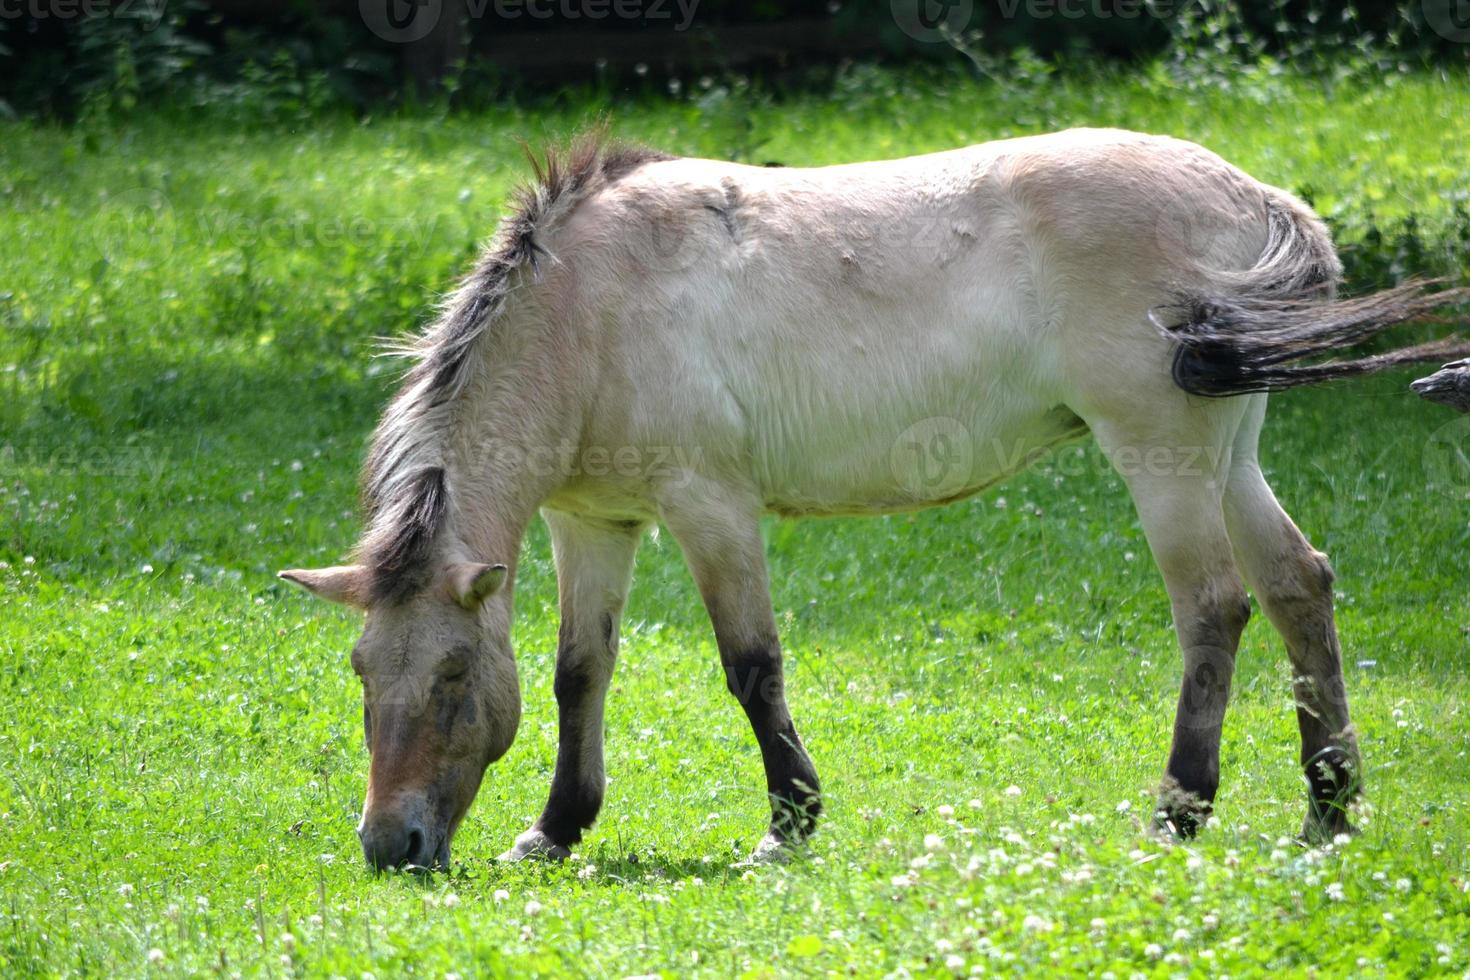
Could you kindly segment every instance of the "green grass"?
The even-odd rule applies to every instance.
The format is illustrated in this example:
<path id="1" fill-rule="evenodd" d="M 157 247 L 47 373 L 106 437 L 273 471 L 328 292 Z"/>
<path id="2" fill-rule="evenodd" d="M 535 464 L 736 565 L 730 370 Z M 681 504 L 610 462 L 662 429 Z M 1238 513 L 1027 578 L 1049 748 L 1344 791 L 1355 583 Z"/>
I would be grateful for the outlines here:
<path id="1" fill-rule="evenodd" d="M 1470 423 L 1404 394 L 1404 375 L 1276 399 L 1263 454 L 1279 496 L 1337 567 L 1340 620 L 1372 804 L 1360 839 L 1323 852 L 1289 845 L 1305 807 L 1283 648 L 1259 616 L 1246 633 L 1225 737 L 1219 818 L 1191 845 L 1162 845 L 1143 831 L 1166 751 L 1179 668 L 1164 594 L 1122 486 L 1091 447 L 1074 447 L 988 495 L 915 517 L 769 524 L 772 582 L 788 655 L 792 708 L 823 777 L 830 812 L 807 860 L 748 873 L 729 866 L 757 840 L 766 814 L 757 748 L 723 683 L 705 618 L 671 539 L 655 538 L 641 552 L 608 719 L 608 804 L 574 864 L 502 867 L 489 862 L 541 809 L 554 755 L 555 586 L 544 528 L 529 535 L 518 584 L 516 636 L 527 712 L 514 750 L 492 771 L 455 845 L 459 871 L 427 880 L 365 873 L 352 831 L 366 779 L 356 684 L 346 663 L 357 619 L 279 586 L 274 569 L 340 558 L 354 539 L 353 471 L 390 377 L 370 355 L 372 337 L 411 329 L 493 227 L 505 189 L 521 172 L 511 134 L 566 133 L 594 108 L 575 100 L 472 117 L 321 119 L 290 131 L 164 114 L 108 129 L 8 125 L 0 133 L 0 591 L 0 759 L 0 973 L 31 974 L 443 975 L 926 972 L 1062 969 L 1132 973 L 1426 973 L 1470 967 L 1470 827 L 1466 652 L 1470 610 Z M 1121 125 L 1196 138 L 1268 181 L 1311 193 L 1367 270 L 1436 271 L 1464 264 L 1463 175 L 1470 170 L 1470 82 L 1411 74 L 1329 97 L 1291 74 L 1182 95 L 1149 78 L 1080 77 L 1006 91 L 953 78 L 858 72 L 829 99 L 648 101 L 618 108 L 617 131 L 681 151 L 807 164 L 916 152 L 1070 124 Z"/>

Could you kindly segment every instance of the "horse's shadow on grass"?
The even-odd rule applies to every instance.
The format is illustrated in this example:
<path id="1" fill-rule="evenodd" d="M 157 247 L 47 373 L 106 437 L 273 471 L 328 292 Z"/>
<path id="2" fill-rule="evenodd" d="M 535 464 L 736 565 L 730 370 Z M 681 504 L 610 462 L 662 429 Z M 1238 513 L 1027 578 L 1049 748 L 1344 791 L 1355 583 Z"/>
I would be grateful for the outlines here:
<path id="1" fill-rule="evenodd" d="M 712 883 L 738 879 L 754 868 L 758 870 L 766 866 L 745 864 L 741 857 L 733 853 L 724 857 L 688 857 L 633 853 L 611 856 L 600 851 L 594 851 L 582 859 L 565 861 L 531 859 L 514 863 L 495 860 L 481 860 L 456 864 L 447 872 L 401 876 L 426 887 L 449 880 L 491 884 L 501 881 L 524 882 L 529 875 L 545 885 L 580 878 L 592 884 L 669 882 L 698 880 Z M 797 867 L 804 863 L 798 853 L 784 866 Z"/>

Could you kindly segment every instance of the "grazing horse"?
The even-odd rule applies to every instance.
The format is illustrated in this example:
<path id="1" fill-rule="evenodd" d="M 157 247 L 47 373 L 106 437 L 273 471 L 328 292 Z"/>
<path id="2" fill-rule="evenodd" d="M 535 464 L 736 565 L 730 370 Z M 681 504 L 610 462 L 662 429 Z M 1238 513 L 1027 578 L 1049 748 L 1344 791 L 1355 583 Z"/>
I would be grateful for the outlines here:
<path id="1" fill-rule="evenodd" d="M 709 612 L 729 689 L 747 714 L 762 754 L 772 819 L 753 859 L 777 858 L 811 832 L 821 804 L 818 776 L 789 714 L 759 524 L 762 515 L 876 515 L 957 501 L 1005 478 L 1046 447 L 1090 433 L 1127 483 L 1167 590 L 1185 666 L 1158 818 L 1184 836 L 1208 816 L 1217 787 L 1219 743 L 1238 639 L 1249 615 L 1247 583 L 1284 639 L 1292 667 L 1309 801 L 1305 832 L 1314 838 L 1343 832 L 1361 764 L 1346 700 L 1333 614 L 1332 570 L 1279 506 L 1256 461 L 1267 391 L 1464 352 L 1448 341 L 1357 361 L 1293 364 L 1466 296 L 1413 284 L 1359 299 L 1334 299 L 1341 268 L 1325 226 L 1303 203 L 1188 142 L 1116 130 L 1070 130 L 905 159 L 810 169 L 765 168 L 667 156 L 589 136 L 535 164 L 535 179 L 434 325 L 406 346 L 412 363 L 376 430 L 362 476 L 365 532 L 352 565 L 280 574 L 317 595 L 366 610 L 364 630 L 350 660 L 361 681 L 370 772 L 359 837 L 371 866 L 440 866 L 489 764 L 510 748 L 521 712 L 510 634 L 517 549 L 538 510 L 550 528 L 560 593 L 557 761 L 544 812 L 503 857 L 565 856 L 595 819 L 604 798 L 603 717 L 634 555 L 645 529 L 658 520 L 676 537 Z"/>

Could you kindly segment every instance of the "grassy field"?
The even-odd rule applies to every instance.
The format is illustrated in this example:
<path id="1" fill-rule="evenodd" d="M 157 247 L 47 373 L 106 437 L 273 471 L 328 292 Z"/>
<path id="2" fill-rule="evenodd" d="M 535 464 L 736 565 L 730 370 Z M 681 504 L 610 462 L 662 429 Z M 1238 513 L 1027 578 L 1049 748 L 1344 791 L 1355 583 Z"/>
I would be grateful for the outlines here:
<path id="1" fill-rule="evenodd" d="M 726 693 L 703 612 L 671 539 L 654 537 L 641 551 L 609 713 L 608 804 L 575 863 L 503 867 L 490 862 L 541 808 L 554 756 L 555 585 L 544 528 L 524 544 L 515 627 L 526 709 L 517 746 L 491 773 L 456 843 L 457 870 L 427 879 L 365 873 L 353 831 L 365 781 L 358 689 L 346 662 L 358 621 L 276 583 L 275 569 L 334 561 L 355 539 L 354 474 L 365 436 L 392 381 L 371 339 L 412 329 L 494 226 L 505 191 L 522 172 L 511 136 L 563 135 L 591 115 L 591 100 L 480 115 L 255 123 L 174 113 L 72 129 L 9 123 L 0 132 L 0 673 L 0 974 L 396 975 L 962 973 L 1054 969 L 1131 974 L 1464 972 L 1470 965 L 1470 674 L 1470 423 L 1406 395 L 1403 375 L 1275 400 L 1263 458 L 1282 501 L 1335 564 L 1348 679 L 1369 773 L 1362 836 L 1344 846 L 1308 851 L 1291 844 L 1305 805 L 1283 647 L 1259 616 L 1246 631 L 1226 731 L 1218 819 L 1189 846 L 1160 843 L 1144 831 L 1167 748 L 1179 668 L 1164 592 L 1121 484 L 1090 446 L 1077 446 L 978 499 L 907 518 L 769 524 L 772 577 L 795 715 L 824 780 L 829 813 L 809 857 L 783 868 L 732 869 L 765 827 L 759 756 L 742 714 Z M 774 100 L 736 89 L 618 106 L 614 129 L 673 151 L 805 164 L 891 156 L 1068 125 L 1119 125 L 1196 138 L 1268 181 L 1309 194 L 1340 230 L 1353 268 L 1373 277 L 1466 267 L 1470 81 L 1410 74 L 1336 91 L 1282 72 L 1183 93 L 1150 76 L 1026 80 L 1002 89 L 957 78 L 854 71 L 827 97 Z"/>

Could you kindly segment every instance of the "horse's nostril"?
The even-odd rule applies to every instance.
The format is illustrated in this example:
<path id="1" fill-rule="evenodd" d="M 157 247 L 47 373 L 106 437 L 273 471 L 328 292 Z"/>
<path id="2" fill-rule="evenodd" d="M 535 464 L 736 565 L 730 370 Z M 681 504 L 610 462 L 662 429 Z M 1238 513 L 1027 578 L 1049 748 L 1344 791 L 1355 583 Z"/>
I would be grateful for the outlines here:
<path id="1" fill-rule="evenodd" d="M 364 856 L 370 866 L 376 870 L 383 870 L 401 867 L 406 864 L 425 864 L 425 857 L 422 853 L 426 838 L 421 824 L 402 822 L 392 817 L 386 817 L 365 823 L 360 832 Z"/>
<path id="2" fill-rule="evenodd" d="M 423 853 L 424 833 L 420 828 L 415 827 L 410 830 L 407 840 L 407 845 L 404 857 L 404 863 L 422 866 L 427 866 L 427 861 Z"/>

